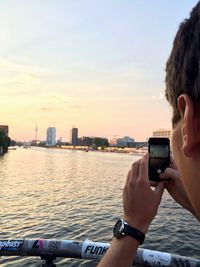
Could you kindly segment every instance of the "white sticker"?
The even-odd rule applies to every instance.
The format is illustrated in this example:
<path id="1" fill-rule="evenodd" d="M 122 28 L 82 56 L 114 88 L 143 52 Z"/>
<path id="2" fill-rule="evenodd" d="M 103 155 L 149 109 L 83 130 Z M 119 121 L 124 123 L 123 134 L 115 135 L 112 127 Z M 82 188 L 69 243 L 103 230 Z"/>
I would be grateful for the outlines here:
<path id="1" fill-rule="evenodd" d="M 87 239 L 83 242 L 82 249 L 82 258 L 85 259 L 98 259 L 104 255 L 108 249 L 110 245 L 105 243 L 101 243 L 93 242 Z"/>
<path id="2" fill-rule="evenodd" d="M 146 248 L 143 253 L 143 257 L 144 261 L 148 263 L 152 266 L 160 264 L 158 265 L 160 266 L 169 266 L 171 262 L 171 254 L 163 252 L 159 252 L 150 250 L 146 250 Z"/>

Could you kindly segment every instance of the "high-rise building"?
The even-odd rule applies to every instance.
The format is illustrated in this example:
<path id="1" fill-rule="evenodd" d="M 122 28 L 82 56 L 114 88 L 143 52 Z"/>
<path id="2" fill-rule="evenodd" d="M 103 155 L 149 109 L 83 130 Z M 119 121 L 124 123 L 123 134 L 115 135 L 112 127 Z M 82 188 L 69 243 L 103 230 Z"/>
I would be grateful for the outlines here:
<path id="1" fill-rule="evenodd" d="M 135 139 L 128 136 L 124 136 L 123 138 L 118 138 L 117 141 L 117 146 L 124 147 L 133 147 L 135 140 Z"/>
<path id="2" fill-rule="evenodd" d="M 56 128 L 54 127 L 48 127 L 47 132 L 46 146 L 55 146 L 56 144 Z"/>
<path id="3" fill-rule="evenodd" d="M 9 128 L 8 125 L 0 125 L 0 130 L 3 131 L 8 137 L 9 132 Z"/>
<path id="4" fill-rule="evenodd" d="M 171 135 L 171 130 L 169 129 L 160 129 L 153 131 L 153 137 L 166 137 L 170 139 Z"/>
<path id="5" fill-rule="evenodd" d="M 78 144 L 78 128 L 72 128 L 71 133 L 71 143 L 73 146 L 77 146 Z"/>

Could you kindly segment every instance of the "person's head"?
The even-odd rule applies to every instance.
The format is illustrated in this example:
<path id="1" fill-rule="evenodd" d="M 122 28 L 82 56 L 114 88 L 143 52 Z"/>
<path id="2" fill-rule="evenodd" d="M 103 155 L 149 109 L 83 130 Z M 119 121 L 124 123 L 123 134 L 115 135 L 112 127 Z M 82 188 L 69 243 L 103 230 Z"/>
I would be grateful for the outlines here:
<path id="1" fill-rule="evenodd" d="M 172 51 L 170 56 L 167 62 L 166 71 L 166 95 L 167 99 L 173 107 L 173 114 L 172 121 L 173 125 L 177 123 L 181 118 L 181 115 L 179 110 L 177 104 L 178 97 L 182 94 L 188 94 L 193 101 L 200 103 L 200 87 L 199 89 L 200 81 L 200 2 L 192 9 L 190 18 L 185 20 L 180 26 L 175 38 Z"/>
<path id="2" fill-rule="evenodd" d="M 198 191 L 200 187 L 200 173 L 195 177 L 194 177 L 198 172 L 197 166 L 200 166 L 200 2 L 198 2 L 191 12 L 190 17 L 181 24 L 175 38 L 171 54 L 167 62 L 166 71 L 166 97 L 173 109 L 172 123 L 173 127 L 172 140 L 172 150 L 179 169 L 180 170 L 185 188 L 193 205 L 200 217 L 200 195 Z"/>

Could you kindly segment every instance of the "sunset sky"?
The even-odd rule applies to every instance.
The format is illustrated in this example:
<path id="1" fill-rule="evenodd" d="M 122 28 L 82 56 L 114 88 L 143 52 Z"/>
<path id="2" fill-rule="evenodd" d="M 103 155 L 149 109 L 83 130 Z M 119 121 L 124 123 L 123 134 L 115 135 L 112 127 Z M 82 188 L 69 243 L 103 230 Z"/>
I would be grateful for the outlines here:
<path id="1" fill-rule="evenodd" d="M 7 0 L 0 2 L 0 110 L 1 117 L 0 124 L 8 124 L 10 130 L 9 134 L 12 139 L 22 140 L 31 140 L 35 138 L 35 126 L 37 121 L 38 129 L 38 139 L 45 140 L 47 127 L 54 126 L 57 130 L 57 138 L 61 137 L 65 140 L 69 140 L 69 131 L 74 126 L 79 127 L 79 136 L 99 136 L 111 138 L 128 135 L 139 141 L 145 140 L 156 128 L 171 128 L 171 110 L 164 97 L 165 64 L 170 52 L 175 34 L 179 25 L 188 15 L 198 0 L 123 0 Z"/>

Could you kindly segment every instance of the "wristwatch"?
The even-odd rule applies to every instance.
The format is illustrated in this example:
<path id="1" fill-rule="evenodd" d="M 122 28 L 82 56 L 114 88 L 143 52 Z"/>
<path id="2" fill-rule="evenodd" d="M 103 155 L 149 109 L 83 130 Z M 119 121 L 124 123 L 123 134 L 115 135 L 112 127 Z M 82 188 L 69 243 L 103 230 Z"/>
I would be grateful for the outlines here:
<path id="1" fill-rule="evenodd" d="M 140 244 L 141 246 L 143 243 L 145 238 L 145 234 L 139 230 L 131 226 L 126 222 L 122 219 L 119 219 L 116 223 L 113 229 L 113 232 L 114 236 L 118 239 L 124 236 L 130 236 L 138 241 Z"/>

